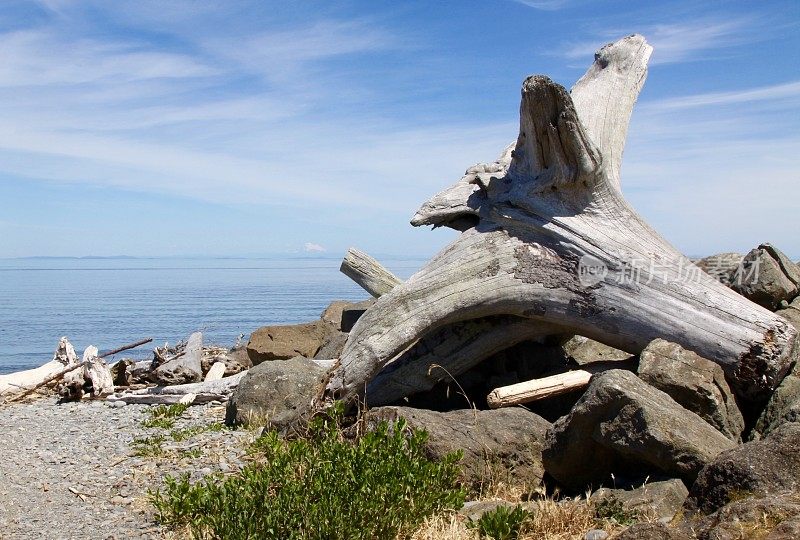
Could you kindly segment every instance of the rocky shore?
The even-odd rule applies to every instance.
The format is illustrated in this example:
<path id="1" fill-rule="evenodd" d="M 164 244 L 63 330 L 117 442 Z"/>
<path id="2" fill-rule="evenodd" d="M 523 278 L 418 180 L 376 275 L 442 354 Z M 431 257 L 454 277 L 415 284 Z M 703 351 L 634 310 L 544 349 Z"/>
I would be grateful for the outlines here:
<path id="1" fill-rule="evenodd" d="M 152 407 L 143 405 L 113 406 L 103 402 L 56 403 L 54 398 L 44 398 L 33 402 L 5 405 L 0 412 L 0 510 L 0 537 L 10 539 L 77 539 L 81 538 L 114 539 L 163 538 L 165 533 L 153 520 L 153 511 L 147 501 L 147 491 L 161 485 L 164 476 L 189 473 L 194 479 L 216 471 L 229 472 L 241 466 L 245 447 L 254 436 L 251 431 L 210 429 L 224 419 L 224 406 L 213 404 L 188 408 L 170 429 L 144 427 Z M 137 442 L 164 437 L 159 445 Z M 189 436 L 184 440 L 174 440 L 170 432 Z M 150 455 L 160 445 L 160 455 Z"/>

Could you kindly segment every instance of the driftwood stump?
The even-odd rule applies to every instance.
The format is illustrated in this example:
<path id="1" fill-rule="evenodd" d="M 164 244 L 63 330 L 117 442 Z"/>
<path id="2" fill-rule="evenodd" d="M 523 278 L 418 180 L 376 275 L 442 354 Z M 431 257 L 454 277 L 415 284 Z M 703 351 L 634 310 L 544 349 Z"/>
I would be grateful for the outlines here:
<path id="1" fill-rule="evenodd" d="M 350 400 L 362 395 L 369 382 L 417 341 L 447 325 L 483 317 L 512 316 L 548 326 L 547 333 L 579 334 L 631 353 L 638 353 L 654 338 L 665 338 L 720 364 L 742 398 L 760 398 L 779 382 L 796 357 L 796 332 L 785 320 L 747 300 L 703 273 L 650 227 L 627 202 L 620 191 L 620 165 L 630 115 L 646 76 L 651 48 L 641 36 L 630 36 L 597 51 L 595 62 L 570 92 L 544 76 L 533 76 L 523 81 L 519 138 L 495 163 L 472 166 L 457 184 L 426 202 L 411 221 L 413 225 L 449 226 L 463 233 L 412 277 L 381 297 L 355 325 L 326 389 L 326 398 Z"/>

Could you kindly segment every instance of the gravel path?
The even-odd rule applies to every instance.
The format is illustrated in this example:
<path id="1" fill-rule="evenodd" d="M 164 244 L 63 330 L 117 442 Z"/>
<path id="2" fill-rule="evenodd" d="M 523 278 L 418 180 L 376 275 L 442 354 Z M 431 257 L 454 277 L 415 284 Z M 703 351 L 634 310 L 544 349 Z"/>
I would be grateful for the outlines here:
<path id="1" fill-rule="evenodd" d="M 153 521 L 152 511 L 147 502 L 147 490 L 160 486 L 163 475 L 189 472 L 196 478 L 215 471 L 229 472 L 240 468 L 244 447 L 254 436 L 253 432 L 206 429 L 199 433 L 181 432 L 160 428 L 144 428 L 140 423 L 147 418 L 149 406 L 133 405 L 117 408 L 101 402 L 57 404 L 54 399 L 0 407 L 0 539 L 116 539 L 163 538 L 163 532 Z M 178 420 L 173 429 L 208 426 L 221 421 L 224 416 L 223 405 L 191 406 Z M 147 444 L 137 448 L 160 449 L 160 456 L 138 456 L 134 438 L 163 438 L 161 444 Z M 175 441 L 182 435 L 188 436 L 187 440 Z"/>

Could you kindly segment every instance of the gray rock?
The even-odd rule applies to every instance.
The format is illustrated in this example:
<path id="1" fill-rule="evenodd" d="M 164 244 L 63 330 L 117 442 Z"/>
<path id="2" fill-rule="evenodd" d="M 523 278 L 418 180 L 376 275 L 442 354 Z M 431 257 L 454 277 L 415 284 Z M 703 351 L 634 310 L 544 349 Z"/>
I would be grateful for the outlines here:
<path id="1" fill-rule="evenodd" d="M 341 331 L 346 332 L 350 332 L 357 321 L 375 302 L 374 298 L 353 304 L 343 309 L 341 320 Z"/>
<path id="2" fill-rule="evenodd" d="M 800 423 L 784 423 L 763 440 L 749 442 L 734 449 L 722 453 L 702 470 L 691 489 L 686 505 L 687 510 L 708 513 L 713 512 L 730 502 L 745 495 L 765 496 L 781 491 L 797 491 L 800 486 Z"/>
<path id="3" fill-rule="evenodd" d="M 667 394 L 650 386 L 629 371 L 612 370 L 594 376 L 587 390 L 568 415 L 558 420 L 548 432 L 543 454 L 543 461 L 547 472 L 563 485 L 573 490 L 581 490 L 591 484 L 601 485 L 609 480 L 612 474 L 619 478 L 657 474 L 681 478 L 689 483 L 693 481 L 703 466 L 723 451 L 735 444 L 694 413 L 683 408 Z"/>
<path id="4" fill-rule="evenodd" d="M 307 358 L 313 358 L 329 336 L 335 331 L 332 325 L 321 320 L 310 323 L 281 326 L 268 326 L 260 328 L 251 334 L 247 347 L 247 353 L 254 366 L 265 361 L 289 359 L 298 356 L 303 356 Z"/>
<path id="5" fill-rule="evenodd" d="M 794 540 L 798 538 L 794 533 L 798 531 L 798 518 L 800 518 L 800 498 L 796 492 L 783 492 L 760 497 L 748 497 L 731 502 L 710 515 L 685 521 L 678 525 L 682 531 L 692 531 L 701 540 L 755 539 L 776 540 Z"/>
<path id="6" fill-rule="evenodd" d="M 584 540 L 606 540 L 609 536 L 607 532 L 603 530 L 599 529 L 592 529 L 587 532 L 584 536 Z"/>
<path id="7" fill-rule="evenodd" d="M 648 345 L 640 355 L 638 373 L 640 378 L 652 386 L 665 392 L 686 409 L 694 412 L 730 439 L 739 442 L 745 427 L 744 420 L 726 380 L 722 369 L 719 365 L 683 348 L 679 345 L 660 339 L 656 339 Z"/>
<path id="8" fill-rule="evenodd" d="M 296 357 L 289 360 L 262 363 L 249 370 L 229 399 L 227 406 L 225 422 L 229 425 L 260 423 L 267 422 L 268 427 L 286 431 L 290 429 L 310 412 L 313 398 L 321 391 L 328 371 L 307 358 Z"/>
<path id="9" fill-rule="evenodd" d="M 681 508 L 688 495 L 688 490 L 683 482 L 677 478 L 672 480 L 659 481 L 648 483 L 638 488 L 630 490 L 602 488 L 592 494 L 591 500 L 598 501 L 612 497 L 621 502 L 626 510 L 635 511 L 646 518 L 667 521 L 671 520 Z"/>
<path id="10" fill-rule="evenodd" d="M 787 306 L 775 312 L 786 319 L 800 332 L 800 296 L 798 296 Z"/>
<path id="11" fill-rule="evenodd" d="M 580 366 L 597 362 L 618 361 L 623 361 L 631 359 L 634 355 L 606 345 L 582 336 L 574 336 L 562 345 L 567 356 Z"/>
<path id="12" fill-rule="evenodd" d="M 682 528 L 673 528 L 663 523 L 657 522 L 653 523 L 641 523 L 633 525 L 614 537 L 614 540 L 696 540 L 695 536 L 689 532 L 685 532 Z"/>
<path id="13" fill-rule="evenodd" d="M 337 332 L 328 336 L 324 343 L 316 354 L 314 358 L 319 359 L 337 359 L 339 358 L 348 338 L 349 334 L 342 332 Z"/>
<path id="14" fill-rule="evenodd" d="M 735 277 L 732 288 L 749 299 L 773 311 L 779 308 L 781 302 L 790 300 L 798 294 L 798 287 L 800 283 L 800 269 L 781 252 L 770 244 L 762 244 L 757 248 L 751 251 L 746 255 Z"/>
<path id="15" fill-rule="evenodd" d="M 759 417 L 751 434 L 752 439 L 757 440 L 767 435 L 785 422 L 800 422 L 800 364 L 797 364 L 790 374 L 786 376 L 770 398 L 766 406 Z"/>
<path id="16" fill-rule="evenodd" d="M 365 416 L 366 425 L 373 428 L 382 420 L 393 422 L 400 417 L 405 419 L 409 428 L 423 429 L 430 434 L 426 446 L 426 452 L 431 458 L 438 459 L 453 451 L 462 450 L 464 454 L 461 463 L 464 482 L 474 486 L 484 483 L 491 475 L 512 475 L 515 482 L 535 489 L 541 482 L 544 471 L 541 461 L 541 449 L 545 434 L 550 424 L 539 416 L 521 408 L 510 408 L 494 410 L 475 410 L 469 409 L 440 412 L 404 407 L 380 407 L 368 411 Z"/>
<path id="17" fill-rule="evenodd" d="M 725 285 L 730 286 L 733 280 L 737 270 L 742 262 L 744 256 L 738 253 L 727 252 L 713 255 L 694 261 L 696 265 L 708 274 Z"/>

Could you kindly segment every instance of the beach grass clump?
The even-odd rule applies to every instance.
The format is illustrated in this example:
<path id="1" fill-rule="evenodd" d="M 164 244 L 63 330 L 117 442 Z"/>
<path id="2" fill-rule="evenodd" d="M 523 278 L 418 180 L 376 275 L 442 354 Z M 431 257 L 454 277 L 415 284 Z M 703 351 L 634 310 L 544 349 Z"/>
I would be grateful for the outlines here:
<path id="1" fill-rule="evenodd" d="M 188 409 L 189 405 L 179 403 L 168 405 L 160 405 L 152 408 L 147 411 L 147 418 L 142 421 L 141 425 L 146 428 L 151 428 L 172 429 L 177 419 Z"/>
<path id="2" fill-rule="evenodd" d="M 478 520 L 470 523 L 470 528 L 476 529 L 481 539 L 504 540 L 518 540 L 523 523 L 530 518 L 531 514 L 519 505 L 513 507 L 503 506 L 499 506 L 493 510 L 485 512 Z"/>
<path id="3" fill-rule="evenodd" d="M 352 442 L 342 435 L 338 414 L 312 420 L 307 437 L 287 441 L 275 432 L 267 432 L 250 448 L 254 461 L 232 476 L 210 475 L 192 484 L 187 475 L 179 478 L 167 477 L 162 488 L 149 494 L 160 522 L 175 529 L 188 529 L 194 538 L 257 539 L 342 539 L 407 538 L 428 518 L 436 513 L 461 508 L 466 493 L 457 483 L 459 453 L 454 453 L 439 461 L 432 461 L 423 453 L 427 435 L 424 431 L 408 431 L 402 420 L 390 425 L 385 422 Z"/>

